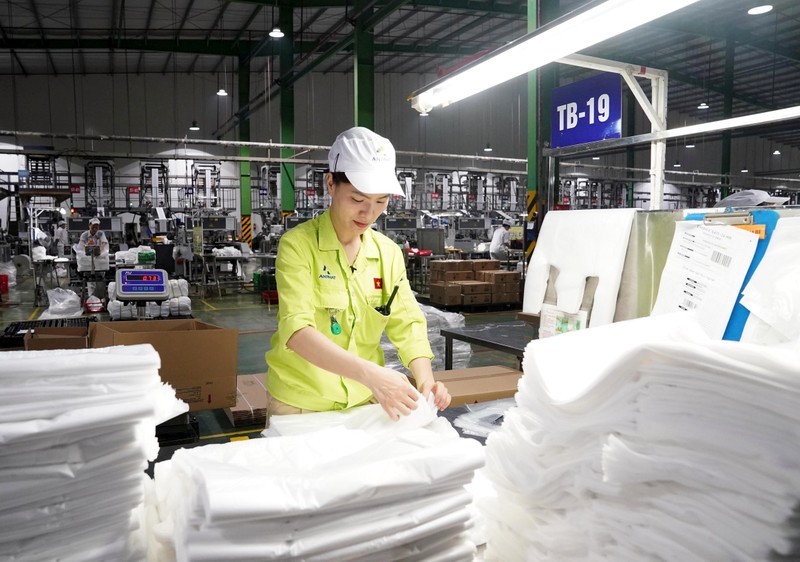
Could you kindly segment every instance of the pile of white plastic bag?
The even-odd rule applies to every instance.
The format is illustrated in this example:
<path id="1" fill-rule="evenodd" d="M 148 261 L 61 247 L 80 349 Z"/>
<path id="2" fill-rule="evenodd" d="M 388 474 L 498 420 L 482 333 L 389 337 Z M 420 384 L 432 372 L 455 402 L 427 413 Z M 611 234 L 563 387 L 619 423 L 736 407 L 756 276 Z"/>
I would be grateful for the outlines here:
<path id="1" fill-rule="evenodd" d="M 774 553 L 797 556 L 800 532 L 795 510 L 800 499 L 800 346 L 798 342 L 777 346 L 710 340 L 689 313 L 639 319 L 531 342 L 526 350 L 516 407 L 507 410 L 502 428 L 488 437 L 486 472 L 498 495 L 481 503 L 488 527 L 487 560 L 587 561 L 592 560 L 766 560 Z"/>
<path id="2" fill-rule="evenodd" d="M 218 257 L 241 257 L 242 253 L 239 249 L 232 246 L 227 246 L 220 248 L 212 248 L 212 255 Z"/>
<path id="3" fill-rule="evenodd" d="M 464 489 L 483 462 L 483 449 L 476 441 L 460 438 L 445 419 L 437 419 L 432 403 L 421 402 L 415 414 L 394 424 L 376 404 L 348 411 L 273 417 L 268 438 L 179 450 L 170 461 L 157 464 L 155 472 L 155 490 L 149 501 L 150 560 L 206 561 L 325 560 L 442 560 L 472 560 L 476 549 L 468 533 L 471 522 L 471 494 Z"/>
<path id="4" fill-rule="evenodd" d="M 173 388 L 161 383 L 158 373 L 160 358 L 150 345 L 83 350 L 69 350 L 4 353 L 0 366 L 0 471 L 0 560 L 53 560 L 98 561 L 144 559 L 145 550 L 140 522 L 147 459 L 154 459 L 158 451 L 154 426 L 189 409 L 186 404 L 176 399 Z"/>
<path id="5" fill-rule="evenodd" d="M 192 312 L 188 281 L 184 279 L 170 279 L 168 290 L 168 299 L 160 303 L 146 302 L 146 317 L 151 318 L 158 318 L 190 316 Z M 108 290 L 109 300 L 107 308 L 112 320 L 131 320 L 137 318 L 137 303 L 126 303 L 116 300 L 116 282 L 110 282 Z"/>

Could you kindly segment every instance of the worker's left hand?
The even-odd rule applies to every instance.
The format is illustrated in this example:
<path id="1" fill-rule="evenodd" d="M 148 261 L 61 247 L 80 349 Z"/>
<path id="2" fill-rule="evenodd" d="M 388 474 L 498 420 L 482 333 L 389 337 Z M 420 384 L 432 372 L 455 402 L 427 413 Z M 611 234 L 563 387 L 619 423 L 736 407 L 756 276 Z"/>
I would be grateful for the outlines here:
<path id="1" fill-rule="evenodd" d="M 448 407 L 452 399 L 447 389 L 443 383 L 439 381 L 434 382 L 433 381 L 424 383 L 420 391 L 426 399 L 432 393 L 434 397 L 434 404 L 439 410 L 443 410 Z"/>

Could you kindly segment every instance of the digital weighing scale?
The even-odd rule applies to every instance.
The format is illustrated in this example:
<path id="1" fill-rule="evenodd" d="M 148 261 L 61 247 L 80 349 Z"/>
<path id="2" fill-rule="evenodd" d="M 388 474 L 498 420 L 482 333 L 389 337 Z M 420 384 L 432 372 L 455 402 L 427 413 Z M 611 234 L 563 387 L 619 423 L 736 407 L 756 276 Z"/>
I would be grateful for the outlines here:
<path id="1" fill-rule="evenodd" d="M 168 299 L 169 282 L 167 272 L 160 269 L 117 269 L 116 274 L 116 284 L 115 293 L 118 300 L 124 302 L 136 302 L 138 319 L 144 319 L 146 302 L 162 302 Z"/>

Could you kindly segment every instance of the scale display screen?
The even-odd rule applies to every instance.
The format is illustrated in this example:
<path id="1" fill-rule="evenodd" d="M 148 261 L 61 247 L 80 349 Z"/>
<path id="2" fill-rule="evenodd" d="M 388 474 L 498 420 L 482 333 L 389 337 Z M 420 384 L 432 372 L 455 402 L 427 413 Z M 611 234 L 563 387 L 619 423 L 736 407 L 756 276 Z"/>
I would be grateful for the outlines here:
<path id="1" fill-rule="evenodd" d="M 168 297 L 168 276 L 166 271 L 158 269 L 119 269 L 116 275 L 116 290 L 117 298 L 122 301 L 141 300 L 155 301 L 164 300 Z"/>

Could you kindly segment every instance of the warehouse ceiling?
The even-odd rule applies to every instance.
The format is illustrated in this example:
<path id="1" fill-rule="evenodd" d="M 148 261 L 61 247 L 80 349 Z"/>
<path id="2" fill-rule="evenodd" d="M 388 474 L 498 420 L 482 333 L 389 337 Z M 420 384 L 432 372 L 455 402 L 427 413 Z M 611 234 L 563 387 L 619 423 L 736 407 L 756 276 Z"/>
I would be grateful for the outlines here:
<path id="1" fill-rule="evenodd" d="M 375 73 L 442 74 L 527 33 L 526 2 L 515 0 L 443 0 L 338 2 L 334 0 L 263 1 L 252 0 L 7 0 L 4 12 L 0 7 L 0 76 L 171 73 L 185 74 L 230 72 L 246 59 L 252 72 L 260 73 L 270 66 L 276 77 L 298 77 L 310 72 L 347 73 L 353 70 L 352 43 L 354 22 L 364 16 L 375 29 Z M 590 49 L 586 54 L 669 71 L 669 109 L 710 120 L 723 117 L 726 53 L 732 62 L 733 116 L 796 105 L 800 99 L 800 3 L 796 0 L 772 0 L 773 11 L 754 17 L 746 13 L 759 0 L 700 0 L 695 5 Z M 294 67 L 280 69 L 278 52 L 286 38 L 276 40 L 267 35 L 277 22 L 282 5 L 293 7 Z M 773 140 L 800 148 L 800 127 L 796 121 L 758 130 Z M 549 1 L 562 16 L 588 3 L 582 0 Z M 561 84 L 583 77 L 587 71 L 562 65 L 559 70 Z M 696 105 L 705 100 L 711 109 L 698 110 Z"/>

